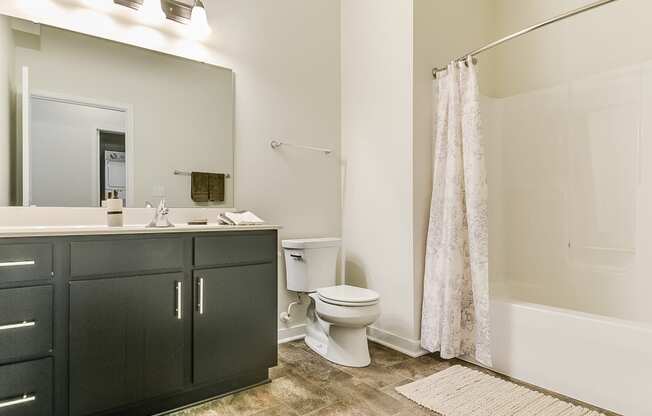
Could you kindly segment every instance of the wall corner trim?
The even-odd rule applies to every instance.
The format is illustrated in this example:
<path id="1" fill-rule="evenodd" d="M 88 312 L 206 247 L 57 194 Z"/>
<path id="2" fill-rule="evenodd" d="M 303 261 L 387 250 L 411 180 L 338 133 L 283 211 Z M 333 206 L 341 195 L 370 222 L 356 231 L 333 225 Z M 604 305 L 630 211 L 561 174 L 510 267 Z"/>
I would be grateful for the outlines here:
<path id="1" fill-rule="evenodd" d="M 304 338 L 306 330 L 306 324 L 296 325 L 291 327 L 283 328 L 279 328 L 278 333 L 278 344 L 282 344 Z"/>
<path id="2" fill-rule="evenodd" d="M 367 332 L 369 340 L 403 353 L 414 358 L 428 354 L 429 352 L 420 347 L 420 340 L 413 340 L 399 336 L 395 334 L 373 327 L 368 327 Z"/>

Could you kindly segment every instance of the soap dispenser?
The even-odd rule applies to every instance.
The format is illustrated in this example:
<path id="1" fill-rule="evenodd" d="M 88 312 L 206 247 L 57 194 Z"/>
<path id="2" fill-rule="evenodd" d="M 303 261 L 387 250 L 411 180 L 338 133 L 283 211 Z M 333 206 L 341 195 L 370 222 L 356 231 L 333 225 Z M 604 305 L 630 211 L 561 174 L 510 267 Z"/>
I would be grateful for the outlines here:
<path id="1" fill-rule="evenodd" d="M 114 189 L 113 193 L 109 192 L 107 196 L 106 204 L 107 212 L 107 225 L 110 227 L 121 227 L 124 225 L 123 208 L 123 200 L 118 197 L 118 193 Z"/>

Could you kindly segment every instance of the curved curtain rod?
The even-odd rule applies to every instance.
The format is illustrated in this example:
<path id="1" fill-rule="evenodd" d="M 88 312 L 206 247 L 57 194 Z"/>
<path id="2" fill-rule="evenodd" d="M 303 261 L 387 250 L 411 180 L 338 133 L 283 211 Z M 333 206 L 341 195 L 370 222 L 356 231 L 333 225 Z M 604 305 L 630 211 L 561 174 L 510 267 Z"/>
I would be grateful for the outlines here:
<path id="1" fill-rule="evenodd" d="M 463 56 L 457 58 L 452 62 L 464 62 L 469 56 L 474 57 L 476 55 L 491 49 L 513 39 L 521 36 L 549 25 L 566 19 L 591 10 L 616 1 L 618 0 L 601 0 L 570 11 L 544 21 L 497 40 L 477 49 L 463 55 Z M 447 70 L 447 67 L 440 67 L 438 68 L 433 68 L 432 72 L 434 77 L 437 78 L 437 73 L 442 72 Z"/>

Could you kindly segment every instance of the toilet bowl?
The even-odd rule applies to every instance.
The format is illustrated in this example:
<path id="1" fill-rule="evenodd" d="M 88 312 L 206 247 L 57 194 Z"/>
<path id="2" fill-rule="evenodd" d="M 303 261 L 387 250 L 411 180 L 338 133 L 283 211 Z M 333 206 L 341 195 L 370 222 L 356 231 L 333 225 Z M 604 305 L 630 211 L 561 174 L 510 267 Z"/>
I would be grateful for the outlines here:
<path id="1" fill-rule="evenodd" d="M 318 289 L 316 293 L 310 293 L 311 302 L 308 311 L 308 318 L 305 342 L 311 349 L 330 361 L 341 365 L 353 367 L 364 367 L 370 364 L 370 359 L 366 331 L 367 326 L 373 323 L 380 316 L 379 296 L 376 292 L 366 289 L 345 285 L 341 285 Z"/>
<path id="2" fill-rule="evenodd" d="M 338 254 L 341 242 L 340 238 L 314 238 L 308 239 L 282 240 L 286 270 L 287 289 L 294 292 L 309 294 L 310 304 L 307 311 L 306 333 L 305 342 L 313 350 L 328 360 L 341 365 L 353 367 L 363 367 L 371 364 L 367 341 L 366 328 L 380 316 L 379 295 L 372 290 L 348 285 L 333 286 L 336 282 L 336 273 Z M 302 304 L 300 300 L 289 305 L 287 312 L 283 312 L 280 317 L 281 321 L 286 322 L 290 319 L 293 305 Z"/>

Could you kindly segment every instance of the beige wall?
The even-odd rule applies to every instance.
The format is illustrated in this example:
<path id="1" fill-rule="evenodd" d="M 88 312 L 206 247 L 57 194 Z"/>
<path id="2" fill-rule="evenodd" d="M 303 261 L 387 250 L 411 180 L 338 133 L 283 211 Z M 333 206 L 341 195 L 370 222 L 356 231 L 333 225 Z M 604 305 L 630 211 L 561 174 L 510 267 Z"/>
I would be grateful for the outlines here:
<path id="1" fill-rule="evenodd" d="M 368 287 L 380 292 L 382 315 L 373 327 L 418 345 L 419 331 L 415 316 L 415 288 L 412 232 L 413 226 L 412 161 L 413 155 L 412 112 L 413 95 L 412 82 L 412 33 L 413 15 L 412 2 L 389 0 L 342 0 L 342 154 L 344 173 L 343 235 L 345 246 L 347 280 L 351 283 Z"/>
<path id="2" fill-rule="evenodd" d="M 213 34 L 207 42 L 196 42 L 175 33 L 181 25 L 167 21 L 158 29 L 147 28 L 134 18 L 139 14 L 117 7 L 111 7 L 108 13 L 68 6 L 69 2 L 46 0 L 30 10 L 29 3 L 19 0 L 0 1 L 0 12 L 39 20 L 46 23 L 183 56 L 232 68 L 236 77 L 236 97 L 235 126 L 236 132 L 235 195 L 238 208 L 249 209 L 268 221 L 283 226 L 280 238 L 340 236 L 340 167 L 338 158 L 340 143 L 340 3 L 332 0 L 276 0 L 272 2 L 249 0 L 208 0 L 206 6 Z M 333 148 L 334 156 L 289 149 L 271 151 L 268 143 L 271 138 L 279 138 L 296 143 Z M 285 276 L 281 265 L 279 276 L 279 309 L 284 310 L 292 295 L 285 290 Z M 112 19 L 106 16 L 116 13 Z"/>
<path id="3" fill-rule="evenodd" d="M 340 54 L 339 2 L 331 0 L 277 0 L 270 2 L 255 0 L 212 0 L 208 11 L 214 31 L 215 47 L 227 56 L 236 75 L 236 198 L 238 208 L 250 209 L 268 221 L 283 226 L 280 238 L 292 238 L 340 236 Z M 274 151 L 268 146 L 272 137 L 294 143 L 333 149 L 333 155 L 288 148 Z M 286 308 L 289 301 L 295 299 L 293 294 L 286 291 L 284 266 L 279 275 L 280 309 Z M 296 312 L 297 320 L 291 324 L 302 323 L 301 312 Z"/>
<path id="4" fill-rule="evenodd" d="M 9 19 L 0 15 L 0 206 L 4 206 L 9 205 L 11 198 L 11 191 L 10 172 L 12 160 L 11 155 L 13 148 L 11 144 L 13 135 L 14 101 L 15 100 L 13 62 L 14 41 Z"/>

